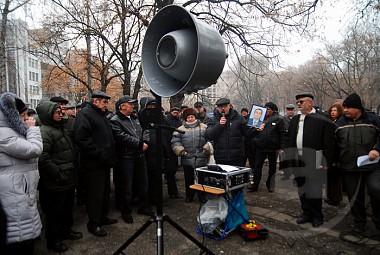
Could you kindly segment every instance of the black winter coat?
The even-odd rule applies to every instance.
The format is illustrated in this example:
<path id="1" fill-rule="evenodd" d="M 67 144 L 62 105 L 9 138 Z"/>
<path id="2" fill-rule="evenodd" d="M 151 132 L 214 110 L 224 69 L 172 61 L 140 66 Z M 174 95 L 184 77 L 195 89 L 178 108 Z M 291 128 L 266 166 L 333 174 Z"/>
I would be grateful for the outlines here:
<path id="1" fill-rule="evenodd" d="M 174 116 L 170 114 L 166 116 L 166 120 L 172 128 L 173 127 L 177 128 L 180 127 L 182 124 L 182 120 L 180 118 L 176 117 L 174 117 Z"/>
<path id="2" fill-rule="evenodd" d="M 37 110 L 42 126 L 40 128 L 43 141 L 43 152 L 39 158 L 39 170 L 41 178 L 39 184 L 41 188 L 51 191 L 59 191 L 68 189 L 74 187 L 75 174 L 74 167 L 75 151 L 74 146 L 68 132 L 63 126 L 63 122 L 57 122 L 52 119 L 53 113 L 60 106 L 56 103 L 48 101 L 38 105 Z"/>
<path id="3" fill-rule="evenodd" d="M 336 123 L 338 127 L 336 131 L 336 135 L 339 147 L 339 157 L 340 167 L 344 170 L 351 170 L 358 171 L 371 170 L 379 168 L 379 164 L 371 164 L 363 166 L 359 168 L 357 166 L 357 158 L 360 156 L 367 155 L 372 150 L 380 151 L 380 118 L 374 114 L 363 111 L 359 119 L 355 121 L 344 116 L 337 121 Z"/>
<path id="4" fill-rule="evenodd" d="M 231 108 L 230 113 L 226 115 L 227 121 L 226 125 L 223 126 L 219 123 L 222 116 L 215 108 L 214 112 L 214 116 L 208 121 L 207 126 L 208 126 L 205 134 L 206 140 L 213 141 L 214 153 L 214 157 L 217 162 L 220 160 L 227 161 L 243 161 L 244 157 L 244 137 L 249 137 L 249 128 L 247 125 L 247 121 L 235 110 Z"/>
<path id="5" fill-rule="evenodd" d="M 315 113 L 307 114 L 304 120 L 303 139 L 303 156 L 309 159 L 311 162 L 316 160 L 317 152 L 321 151 L 324 157 L 322 163 L 328 167 L 330 167 L 334 164 L 336 157 L 336 144 L 334 134 L 336 127 L 332 121 L 321 114 Z M 286 157 L 290 159 L 294 159 L 298 157 L 295 155 L 288 155 L 290 154 L 297 154 L 297 138 L 298 126 L 299 120 L 301 115 L 299 114 L 292 118 L 289 128 L 288 133 L 288 141 Z"/>
<path id="6" fill-rule="evenodd" d="M 143 153 L 142 149 L 143 147 L 143 143 L 149 143 L 149 135 L 148 131 L 145 131 L 143 136 L 143 131 L 139 121 L 136 117 L 131 115 L 130 117 L 125 116 L 124 114 L 118 111 L 111 119 L 110 121 L 112 129 L 116 143 L 116 150 L 118 158 L 135 158 L 141 156 Z"/>
<path id="7" fill-rule="evenodd" d="M 89 102 L 88 105 L 80 111 L 77 115 L 74 127 L 74 140 L 80 151 L 80 157 L 81 167 L 87 169 L 109 168 L 113 166 L 115 156 L 114 155 L 114 140 L 111 126 L 108 119 L 106 117 L 106 113 L 102 112 L 101 109 Z"/>
<path id="8" fill-rule="evenodd" d="M 262 151 L 270 152 L 285 148 L 286 146 L 286 130 L 284 118 L 277 113 L 273 113 L 273 114 L 264 120 L 265 128 L 260 132 L 255 132 L 254 144 L 256 148 Z"/>

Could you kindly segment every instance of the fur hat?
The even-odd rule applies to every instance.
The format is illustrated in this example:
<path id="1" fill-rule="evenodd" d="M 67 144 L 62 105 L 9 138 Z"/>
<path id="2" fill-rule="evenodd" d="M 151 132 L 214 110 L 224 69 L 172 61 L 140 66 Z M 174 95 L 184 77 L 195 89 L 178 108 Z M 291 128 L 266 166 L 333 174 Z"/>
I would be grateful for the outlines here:
<path id="1" fill-rule="evenodd" d="M 363 109 L 363 108 L 360 96 L 358 94 L 354 93 L 350 95 L 343 101 L 343 102 L 342 106 L 347 107 L 359 109 Z"/>
<path id="2" fill-rule="evenodd" d="M 0 95 L 0 109 L 3 114 L 4 115 L 8 122 L 10 127 L 18 133 L 22 135 L 26 136 L 27 132 L 27 127 L 25 121 L 21 118 L 19 114 L 20 114 L 19 109 L 21 109 L 21 110 L 25 107 L 25 103 L 14 94 L 10 92 L 6 92 Z M 18 107 L 17 104 L 17 100 L 18 102 Z"/>
<path id="3" fill-rule="evenodd" d="M 187 108 L 183 111 L 182 116 L 184 121 L 185 120 L 186 122 L 187 117 L 191 115 L 195 116 L 196 118 L 198 113 L 197 112 L 194 108 Z"/>

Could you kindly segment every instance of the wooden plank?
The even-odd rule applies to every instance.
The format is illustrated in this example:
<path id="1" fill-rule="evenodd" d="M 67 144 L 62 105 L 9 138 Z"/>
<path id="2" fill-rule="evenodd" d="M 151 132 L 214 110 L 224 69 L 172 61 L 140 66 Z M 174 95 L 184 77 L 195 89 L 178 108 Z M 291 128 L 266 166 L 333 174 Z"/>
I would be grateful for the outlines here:
<path id="1" fill-rule="evenodd" d="M 209 187 L 200 185 L 198 184 L 193 184 L 195 185 L 190 185 L 190 188 L 196 190 L 202 191 L 213 194 L 220 195 L 225 193 L 225 191 L 220 189 L 214 188 Z"/>

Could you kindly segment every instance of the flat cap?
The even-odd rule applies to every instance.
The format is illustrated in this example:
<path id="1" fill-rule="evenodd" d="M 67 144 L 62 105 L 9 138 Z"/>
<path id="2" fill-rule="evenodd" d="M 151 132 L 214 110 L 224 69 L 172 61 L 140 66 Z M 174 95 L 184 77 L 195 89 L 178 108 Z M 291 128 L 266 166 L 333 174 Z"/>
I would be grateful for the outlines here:
<path id="1" fill-rule="evenodd" d="M 109 99 L 112 98 L 105 93 L 106 92 L 101 91 L 94 91 L 91 96 L 91 98 L 102 98 Z"/>
<path id="2" fill-rule="evenodd" d="M 61 103 L 68 104 L 68 100 L 67 100 L 64 98 L 60 96 L 55 96 L 53 97 L 52 98 L 51 96 L 50 101 L 58 103 Z"/>
<path id="3" fill-rule="evenodd" d="M 293 104 L 287 104 L 285 108 L 288 109 L 295 109 L 295 105 Z"/>
<path id="4" fill-rule="evenodd" d="M 134 103 L 138 101 L 137 99 L 134 99 L 128 95 L 123 95 L 125 96 L 120 97 L 118 101 L 115 104 L 116 109 L 119 109 L 121 104 L 126 103 Z"/>
<path id="5" fill-rule="evenodd" d="M 227 98 L 221 98 L 217 100 L 215 104 L 218 106 L 223 105 L 229 104 L 230 102 L 231 101 Z"/>
<path id="6" fill-rule="evenodd" d="M 180 108 L 178 107 L 172 107 L 170 111 L 170 112 L 175 111 L 180 111 Z"/>
<path id="7" fill-rule="evenodd" d="M 299 100 L 297 99 L 305 97 L 309 97 L 313 99 L 314 99 L 314 97 L 312 93 L 310 92 L 303 92 L 305 93 L 301 93 L 295 96 L 296 100 Z"/>
<path id="8" fill-rule="evenodd" d="M 204 106 L 202 102 L 199 101 L 195 103 L 194 106 L 195 108 L 199 107 L 203 107 Z"/>
<path id="9" fill-rule="evenodd" d="M 76 107 L 76 106 L 71 104 L 67 104 L 66 107 L 66 109 L 72 109 Z"/>

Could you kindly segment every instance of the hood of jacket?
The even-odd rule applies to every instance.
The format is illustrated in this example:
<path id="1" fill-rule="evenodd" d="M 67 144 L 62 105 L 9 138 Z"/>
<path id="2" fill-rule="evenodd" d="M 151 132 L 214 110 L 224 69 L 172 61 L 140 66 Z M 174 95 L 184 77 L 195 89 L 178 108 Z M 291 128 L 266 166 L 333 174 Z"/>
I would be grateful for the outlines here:
<path id="1" fill-rule="evenodd" d="M 154 100 L 156 99 L 148 97 L 144 97 L 140 99 L 140 111 L 144 110 L 148 104 L 149 105 L 152 102 L 156 101 Z"/>
<path id="2" fill-rule="evenodd" d="M 54 126 L 58 126 L 60 122 L 54 121 L 53 116 L 55 110 L 60 107 L 58 103 L 48 101 L 41 103 L 37 106 L 36 110 L 40 120 L 43 125 Z"/>
<path id="3" fill-rule="evenodd" d="M 16 98 L 20 99 L 16 95 L 10 92 L 6 92 L 0 95 L 0 109 L 3 114 L 3 116 L 0 115 L 0 125 L 3 126 L 9 126 L 18 133 L 24 136 L 26 136 L 27 132 L 27 127 L 25 121 L 21 118 L 19 113 L 16 107 Z M 1 123 L 1 122 L 5 122 L 9 124 Z"/>

